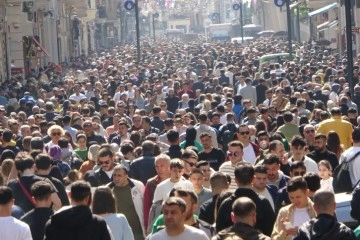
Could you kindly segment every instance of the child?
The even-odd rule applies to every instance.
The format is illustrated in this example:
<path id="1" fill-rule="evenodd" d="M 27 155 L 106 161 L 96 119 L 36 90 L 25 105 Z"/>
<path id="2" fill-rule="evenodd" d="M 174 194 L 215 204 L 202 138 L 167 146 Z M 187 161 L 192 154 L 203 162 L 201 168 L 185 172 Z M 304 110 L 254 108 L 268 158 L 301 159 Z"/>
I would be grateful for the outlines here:
<path id="1" fill-rule="evenodd" d="M 186 132 L 187 126 L 183 124 L 183 120 L 180 118 L 176 118 L 174 122 L 174 130 L 178 131 L 179 133 L 180 136 L 181 134 Z"/>
<path id="2" fill-rule="evenodd" d="M 326 160 L 321 160 L 318 164 L 318 173 L 322 180 L 321 181 L 321 189 L 326 190 L 328 190 L 334 192 L 333 188 L 333 184 L 332 169 L 331 164 Z"/>

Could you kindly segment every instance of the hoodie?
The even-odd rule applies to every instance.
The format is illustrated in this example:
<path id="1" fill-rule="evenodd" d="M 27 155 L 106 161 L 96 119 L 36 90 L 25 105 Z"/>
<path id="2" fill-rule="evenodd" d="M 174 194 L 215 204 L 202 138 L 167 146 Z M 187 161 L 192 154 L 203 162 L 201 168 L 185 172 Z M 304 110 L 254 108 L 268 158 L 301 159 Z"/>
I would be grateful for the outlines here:
<path id="1" fill-rule="evenodd" d="M 87 206 L 69 206 L 61 208 L 57 213 L 55 213 L 47 223 L 45 229 L 45 240 L 61 240 L 65 239 L 78 240 L 82 239 L 93 240 L 110 240 L 111 238 L 106 223 L 103 218 L 92 214 L 90 208 Z"/>

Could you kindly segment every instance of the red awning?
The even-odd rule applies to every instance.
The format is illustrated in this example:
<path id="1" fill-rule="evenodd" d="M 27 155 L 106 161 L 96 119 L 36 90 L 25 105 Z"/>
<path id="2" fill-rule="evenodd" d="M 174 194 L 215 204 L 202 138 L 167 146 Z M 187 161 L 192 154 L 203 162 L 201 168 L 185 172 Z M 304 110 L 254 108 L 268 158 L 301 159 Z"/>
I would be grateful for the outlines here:
<path id="1" fill-rule="evenodd" d="M 45 54 L 47 56 L 50 58 L 51 58 L 49 54 L 46 50 L 37 40 L 33 35 L 32 38 L 32 39 L 36 44 Z"/>

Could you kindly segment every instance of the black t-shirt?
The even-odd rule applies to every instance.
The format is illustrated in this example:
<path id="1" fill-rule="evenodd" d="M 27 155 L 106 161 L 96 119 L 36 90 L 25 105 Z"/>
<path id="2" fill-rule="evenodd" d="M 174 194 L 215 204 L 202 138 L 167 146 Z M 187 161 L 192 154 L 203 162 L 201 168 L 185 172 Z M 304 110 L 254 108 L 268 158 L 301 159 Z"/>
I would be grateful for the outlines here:
<path id="1" fill-rule="evenodd" d="M 221 165 L 225 160 L 225 155 L 221 149 L 213 148 L 211 152 L 207 153 L 203 151 L 199 153 L 199 160 L 205 160 L 209 162 L 211 168 L 212 168 L 216 171 L 218 171 Z"/>
<path id="2" fill-rule="evenodd" d="M 50 208 L 35 208 L 23 216 L 20 220 L 28 224 L 30 228 L 32 237 L 35 240 L 41 240 L 44 238 L 45 226 L 46 223 L 54 213 L 52 209 Z"/>

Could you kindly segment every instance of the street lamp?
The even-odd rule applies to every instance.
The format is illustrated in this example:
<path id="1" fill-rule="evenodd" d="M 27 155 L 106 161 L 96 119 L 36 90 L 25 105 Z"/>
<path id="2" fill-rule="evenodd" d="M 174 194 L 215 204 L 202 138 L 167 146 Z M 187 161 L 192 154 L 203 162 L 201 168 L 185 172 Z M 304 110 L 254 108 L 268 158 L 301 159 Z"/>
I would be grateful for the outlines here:
<path id="1" fill-rule="evenodd" d="M 152 18 L 153 30 L 153 34 L 154 42 L 156 42 L 155 26 L 155 19 L 158 18 L 159 18 L 159 13 L 156 12 L 152 14 Z"/>
<path id="2" fill-rule="evenodd" d="M 126 0 L 124 4 L 125 9 L 126 9 L 129 11 L 133 9 L 135 10 L 135 22 L 136 34 L 136 38 L 137 46 L 136 44 L 137 50 L 137 61 L 140 62 L 141 60 L 141 54 L 140 49 L 141 51 L 140 44 L 140 36 L 139 19 L 139 9 L 138 0 Z"/>
<path id="3" fill-rule="evenodd" d="M 347 48 L 346 46 L 347 52 L 347 73 L 350 91 L 352 97 L 354 96 L 353 69 L 353 58 L 352 39 L 352 10 L 351 12 L 352 5 L 351 1 L 344 1 L 345 5 L 345 9 L 346 27 L 346 36 Z"/>
<path id="4" fill-rule="evenodd" d="M 240 30 L 242 41 L 243 44 L 244 42 L 244 30 L 243 13 L 243 5 L 242 0 L 241 0 L 239 4 L 237 3 L 233 4 L 233 8 L 235 11 L 239 10 L 239 18 Z"/>
<path id="5" fill-rule="evenodd" d="M 291 21 L 291 15 L 290 0 L 286 0 L 287 16 L 288 35 L 288 46 L 289 54 L 289 58 L 292 59 L 292 35 L 291 30 L 292 32 Z"/>

